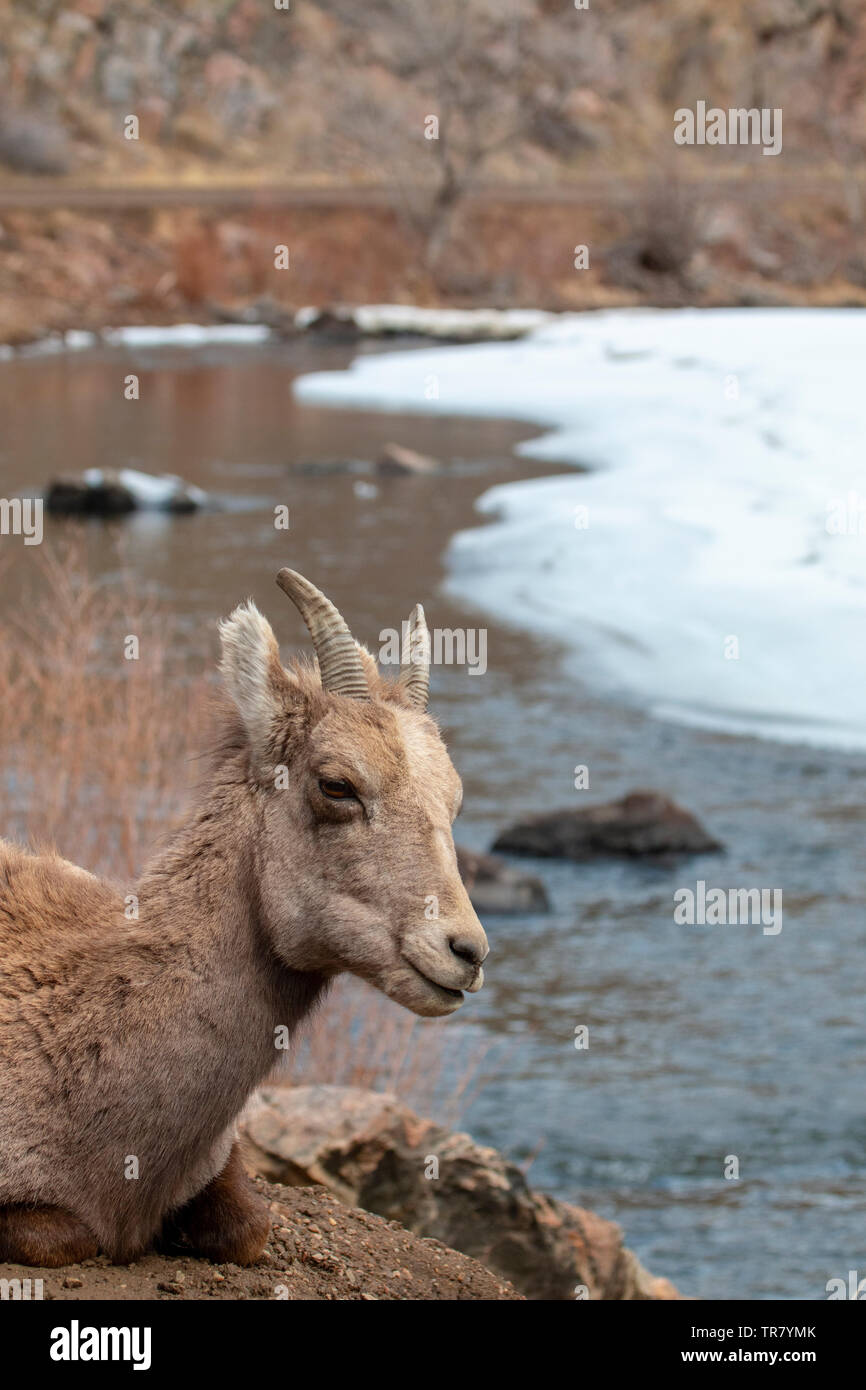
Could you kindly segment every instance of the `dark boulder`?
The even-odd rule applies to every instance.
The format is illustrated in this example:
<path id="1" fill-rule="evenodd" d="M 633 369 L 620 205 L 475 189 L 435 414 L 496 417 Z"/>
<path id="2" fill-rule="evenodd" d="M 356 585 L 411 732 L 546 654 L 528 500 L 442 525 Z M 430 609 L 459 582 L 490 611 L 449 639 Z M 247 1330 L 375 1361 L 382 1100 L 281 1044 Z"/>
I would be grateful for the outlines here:
<path id="1" fill-rule="evenodd" d="M 115 477 L 106 475 L 98 482 L 90 484 L 80 477 L 62 476 L 54 479 L 48 484 L 44 499 L 47 512 L 58 515 L 70 515 L 112 517 L 131 513 L 137 509 L 137 502 L 132 492 Z"/>
<path id="2" fill-rule="evenodd" d="M 134 469 L 111 470 L 93 468 L 79 475 L 64 475 L 51 480 L 45 490 L 44 499 L 47 511 L 52 514 L 109 518 L 144 510 L 181 514 L 197 511 L 209 503 L 207 495 L 199 488 L 171 475 L 159 476 L 146 474 Z"/>
<path id="3" fill-rule="evenodd" d="M 708 834 L 693 815 L 662 794 L 651 791 L 635 791 L 616 801 L 577 809 L 572 808 L 531 816 L 502 832 L 491 846 L 495 851 L 535 856 L 584 860 L 603 855 L 634 857 L 666 857 L 684 854 L 698 854 L 722 849 L 721 844 Z"/>
<path id="4" fill-rule="evenodd" d="M 302 330 L 329 342 L 350 343 L 358 341 L 364 334 L 357 322 L 353 308 L 343 306 L 329 306 L 314 310 L 304 320 L 302 316 L 300 323 Z"/>
<path id="5" fill-rule="evenodd" d="M 549 910 L 549 903 L 544 886 L 536 876 L 516 870 L 496 855 L 480 853 L 457 847 L 458 866 L 473 906 L 479 914 L 508 914 L 542 912 Z"/>

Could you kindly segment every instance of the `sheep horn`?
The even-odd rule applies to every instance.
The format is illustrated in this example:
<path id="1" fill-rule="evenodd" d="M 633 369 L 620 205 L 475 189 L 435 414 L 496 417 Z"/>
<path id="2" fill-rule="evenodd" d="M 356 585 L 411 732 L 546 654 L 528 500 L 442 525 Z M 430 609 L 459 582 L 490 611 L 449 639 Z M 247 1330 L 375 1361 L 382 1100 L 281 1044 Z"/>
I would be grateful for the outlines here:
<path id="1" fill-rule="evenodd" d="M 323 689 L 352 699 L 365 700 L 371 698 L 360 654 L 348 626 L 334 605 L 307 579 L 288 568 L 283 568 L 277 576 L 277 583 L 296 606 L 309 631 L 318 661 Z"/>
<path id="2" fill-rule="evenodd" d="M 410 615 L 408 622 L 408 638 L 398 683 L 407 693 L 413 705 L 422 710 L 426 710 L 429 698 L 430 670 L 430 637 L 422 606 L 417 604 Z"/>

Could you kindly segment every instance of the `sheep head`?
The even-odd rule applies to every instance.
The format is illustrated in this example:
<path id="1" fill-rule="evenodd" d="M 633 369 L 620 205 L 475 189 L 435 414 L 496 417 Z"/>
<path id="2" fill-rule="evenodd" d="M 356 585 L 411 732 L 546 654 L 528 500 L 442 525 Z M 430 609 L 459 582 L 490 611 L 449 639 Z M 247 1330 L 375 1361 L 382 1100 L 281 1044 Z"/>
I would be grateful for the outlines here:
<path id="1" fill-rule="evenodd" d="M 274 952 L 286 966 L 301 971 L 355 974 L 419 1015 L 449 1015 L 482 984 L 487 941 L 459 875 L 451 827 L 461 803 L 462 787 L 434 721 L 426 712 L 429 678 L 429 638 L 420 606 L 411 614 L 409 655 L 397 681 L 383 680 L 373 656 L 356 642 L 336 608 L 309 580 L 284 568 L 277 581 L 301 613 L 312 637 L 317 664 L 283 666 L 273 629 L 251 601 L 241 606 L 221 625 L 223 681 L 242 721 L 248 761 L 248 783 L 258 804 L 257 881 L 263 916 Z"/>

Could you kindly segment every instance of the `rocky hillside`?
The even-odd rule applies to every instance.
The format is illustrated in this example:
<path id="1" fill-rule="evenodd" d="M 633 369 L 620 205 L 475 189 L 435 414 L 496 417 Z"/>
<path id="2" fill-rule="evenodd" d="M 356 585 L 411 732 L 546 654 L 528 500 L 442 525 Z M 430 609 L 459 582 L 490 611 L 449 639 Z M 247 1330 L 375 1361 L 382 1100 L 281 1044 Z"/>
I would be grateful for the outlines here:
<path id="1" fill-rule="evenodd" d="M 407 152 L 423 157 L 425 116 L 460 124 L 458 153 L 478 148 L 485 176 L 552 180 L 598 165 L 627 174 L 641 173 L 671 145 L 673 110 L 705 98 L 708 104 L 783 107 L 787 161 L 815 168 L 863 157 L 866 140 L 866 14 L 860 0 L 619 0 L 578 10 L 571 0 L 445 0 L 433 7 L 418 0 L 286 0 L 286 8 L 259 0 L 10 0 L 0 10 L 0 90 L 3 94 L 0 153 L 22 170 L 68 171 L 98 179 L 257 178 L 273 182 L 393 177 Z M 124 139 L 124 117 L 139 117 L 140 140 Z M 726 152 L 713 151 L 716 172 Z"/>

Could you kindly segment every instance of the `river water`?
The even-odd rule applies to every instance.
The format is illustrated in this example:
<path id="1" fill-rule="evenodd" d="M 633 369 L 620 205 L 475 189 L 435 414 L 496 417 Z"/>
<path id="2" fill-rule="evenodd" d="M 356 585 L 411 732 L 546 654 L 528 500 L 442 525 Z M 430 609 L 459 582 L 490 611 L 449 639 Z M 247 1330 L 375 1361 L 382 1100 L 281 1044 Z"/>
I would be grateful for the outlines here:
<path id="1" fill-rule="evenodd" d="M 670 725 L 582 680 L 557 644 L 484 619 L 470 601 L 443 594 L 443 559 L 451 534 L 474 523 L 473 502 L 492 485 L 562 471 L 562 465 L 514 456 L 512 448 L 538 430 L 508 422 L 331 410 L 294 401 L 290 385 L 297 373 L 346 367 L 354 351 L 302 343 L 256 347 L 116 348 L 12 360 L 0 365 L 0 486 L 5 496 L 35 490 L 54 472 L 102 465 L 174 472 L 227 500 L 225 509 L 188 518 L 138 517 L 121 525 L 124 562 L 167 605 L 193 664 L 214 660 L 216 619 L 249 593 L 268 614 L 286 647 L 300 640 L 299 625 L 272 581 L 283 563 L 310 575 L 341 607 L 357 635 L 375 648 L 380 630 L 397 626 L 419 599 L 436 627 L 487 627 L 487 671 L 482 678 L 448 665 L 435 671 L 433 701 L 467 791 L 458 838 L 478 849 L 521 813 L 572 805 L 574 766 L 590 766 L 592 796 L 603 800 L 646 785 L 667 792 L 694 811 L 726 845 L 726 854 L 668 868 L 622 863 L 531 865 L 545 880 L 554 909 L 544 916 L 488 919 L 492 951 L 487 986 L 448 1027 L 464 1030 L 468 1050 L 482 1031 L 504 1044 L 502 1057 L 464 1118 L 467 1130 L 530 1165 L 533 1184 L 620 1221 L 643 1263 L 693 1295 L 728 1299 L 823 1298 L 828 1279 L 866 1270 L 863 1066 L 866 757 Z M 747 926 L 684 929 L 672 920 L 673 893 L 702 879 L 714 885 L 784 886 L 784 927 L 776 937 Z M 446 476 L 376 479 L 306 471 L 312 460 L 373 457 L 391 439 L 448 461 Z M 83 532 L 91 567 L 109 579 L 118 569 L 117 531 L 94 523 Z M 5 571 L 0 604 L 17 605 L 31 578 L 19 547 Z M 124 400 L 123 377 L 140 375 L 141 400 Z M 273 526 L 273 507 L 290 507 L 289 535 Z M 575 1050 L 574 1029 L 588 1025 L 590 1048 Z M 725 1179 L 730 1156 L 738 1158 L 739 1179 Z"/>

